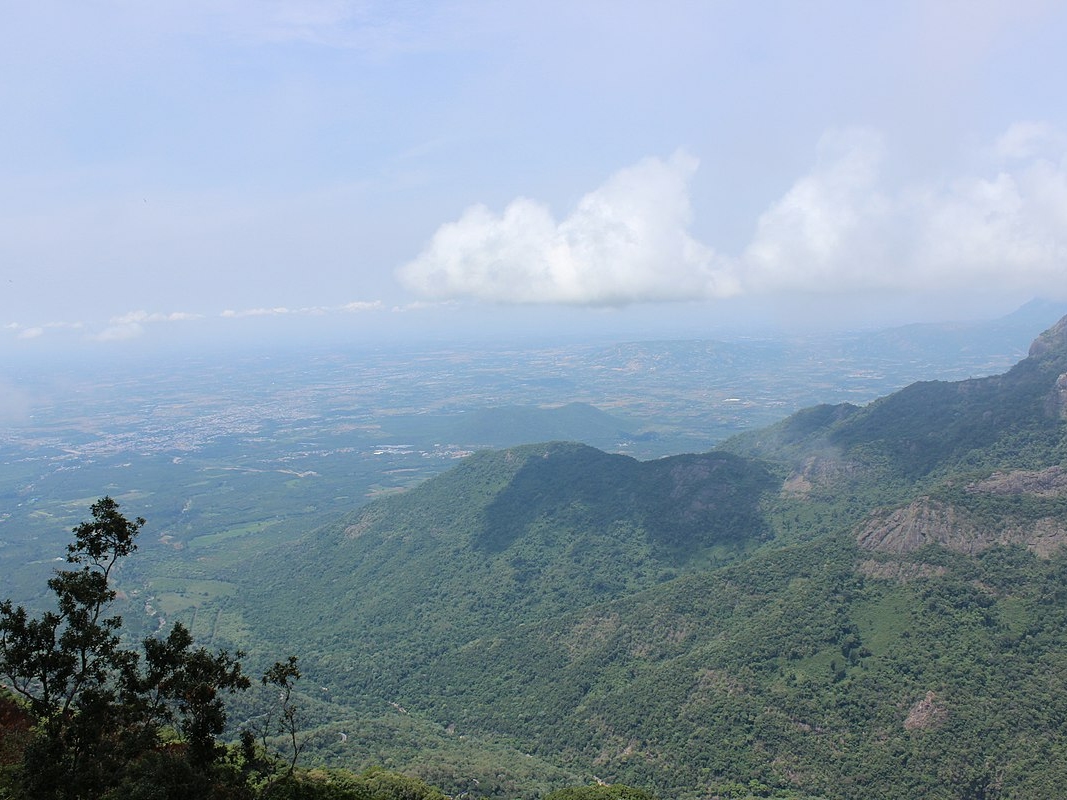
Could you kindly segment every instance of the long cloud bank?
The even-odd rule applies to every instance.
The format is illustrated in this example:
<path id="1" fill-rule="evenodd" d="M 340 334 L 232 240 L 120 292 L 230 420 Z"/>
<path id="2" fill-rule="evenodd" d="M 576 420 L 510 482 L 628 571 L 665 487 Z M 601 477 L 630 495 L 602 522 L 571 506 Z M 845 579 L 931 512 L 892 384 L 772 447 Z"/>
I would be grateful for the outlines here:
<path id="1" fill-rule="evenodd" d="M 1039 123 L 1013 125 L 986 153 L 984 173 L 931 183 L 890 185 L 884 140 L 874 131 L 858 129 L 830 132 L 822 138 L 815 166 L 758 218 L 751 242 L 738 255 L 723 255 L 693 237 L 689 185 L 698 165 L 695 159 L 682 152 L 665 161 L 653 157 L 616 173 L 605 184 L 584 196 L 569 217 L 557 221 L 546 205 L 522 197 L 497 214 L 482 205 L 469 208 L 458 221 L 440 226 L 419 257 L 397 270 L 403 285 L 430 300 L 469 298 L 502 303 L 546 303 L 605 306 L 795 292 L 833 292 L 886 289 L 924 291 L 1003 285 L 1050 294 L 1067 288 L 1067 145 L 1061 133 Z"/>

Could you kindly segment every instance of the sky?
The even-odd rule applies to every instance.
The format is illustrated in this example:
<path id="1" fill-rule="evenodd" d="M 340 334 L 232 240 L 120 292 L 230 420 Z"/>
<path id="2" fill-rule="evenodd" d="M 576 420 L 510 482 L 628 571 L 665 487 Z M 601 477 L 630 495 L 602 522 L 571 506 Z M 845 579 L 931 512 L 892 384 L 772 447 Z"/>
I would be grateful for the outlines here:
<path id="1" fill-rule="evenodd" d="M 432 338 L 473 331 L 496 338 L 520 331 L 688 336 L 730 325 L 776 323 L 851 326 L 1004 315 L 1031 298 L 1067 299 L 1067 3 L 1036 0 L 721 1 L 535 0 L 430 2 L 318 0 L 0 1 L 0 288 L 0 351 L 226 338 L 390 335 Z"/>

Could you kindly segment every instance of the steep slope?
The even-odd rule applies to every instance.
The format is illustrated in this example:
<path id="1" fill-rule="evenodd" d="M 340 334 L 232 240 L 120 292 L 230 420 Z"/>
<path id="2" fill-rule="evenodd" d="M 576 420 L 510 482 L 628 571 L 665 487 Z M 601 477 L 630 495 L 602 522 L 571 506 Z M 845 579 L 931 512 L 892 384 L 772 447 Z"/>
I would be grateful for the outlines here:
<path id="1" fill-rule="evenodd" d="M 861 408 L 853 406 L 821 406 L 796 414 L 771 429 L 735 438 L 722 447 L 734 453 L 766 458 L 778 463 L 786 476 L 781 499 L 786 508 L 825 507 L 849 524 L 862 548 L 889 553 L 911 552 L 932 544 L 971 554 L 998 544 L 1019 544 L 1045 556 L 1067 541 L 1067 487 L 1061 475 L 1067 459 L 1067 316 L 1032 342 L 1028 357 L 1003 375 L 952 383 L 920 382 Z"/>
<path id="2" fill-rule="evenodd" d="M 1067 316 L 1033 342 L 1028 357 L 1003 375 L 949 383 L 935 381 L 917 383 L 861 408 L 851 405 L 821 406 L 801 412 L 768 429 L 738 436 L 722 445 L 722 450 L 788 464 L 796 476 L 806 472 L 818 476 L 821 459 L 833 465 L 821 469 L 831 485 L 847 474 L 913 483 L 947 471 L 980 470 L 989 468 L 1040 469 L 1062 462 L 1065 454 L 1061 427 L 1067 416 Z"/>
<path id="3" fill-rule="evenodd" d="M 1057 462 L 1062 456 L 1059 428 L 1064 419 L 1064 389 L 1067 385 L 1067 318 L 1034 342 L 1029 356 L 1004 375 L 949 384 L 935 382 L 916 384 L 876 403 L 831 434 L 830 443 L 847 451 L 868 446 L 888 457 L 893 469 L 907 478 L 918 478 L 939 469 L 982 466 L 995 457 L 999 466 L 1039 468 Z"/>
<path id="4" fill-rule="evenodd" d="M 555 443 L 477 455 L 403 496 L 385 499 L 257 563 L 242 598 L 245 618 L 262 639 L 299 653 L 309 673 L 347 707 L 393 705 L 448 732 L 505 745 L 566 769 L 656 789 L 661 796 L 688 800 L 741 790 L 785 797 L 1053 797 L 1067 781 L 1067 533 L 1067 317 L 1035 341 L 1028 357 L 1004 375 L 959 383 L 919 383 L 867 406 L 822 406 L 799 413 L 771 429 L 736 438 L 719 451 L 643 463 L 578 445 Z"/>
<path id="5" fill-rule="evenodd" d="M 1067 627 L 1062 604 L 1067 566 L 1062 554 L 1048 561 L 1016 549 L 989 550 L 977 559 L 940 553 L 892 576 L 883 574 L 844 538 L 759 554 L 737 566 L 686 576 L 634 596 L 473 641 L 400 690 L 426 713 L 461 732 L 490 730 L 534 754 L 584 768 L 600 777 L 656 788 L 663 797 L 704 798 L 736 781 L 829 798 L 878 797 L 1032 797 L 1056 795 L 1065 777 L 1067 686 L 1062 678 Z"/>
<path id="6" fill-rule="evenodd" d="M 437 660 L 475 638 L 639 591 L 691 570 L 730 559 L 760 543 L 768 534 L 759 506 L 762 495 L 778 485 L 763 467 L 728 454 L 680 456 L 645 462 L 573 444 L 555 443 L 475 454 L 455 469 L 403 495 L 384 499 L 256 564 L 257 583 L 244 593 L 247 620 L 271 637 L 300 645 L 301 651 L 321 654 L 323 666 L 345 663 L 345 684 L 351 690 L 389 696 L 408 669 L 436 669 Z"/>

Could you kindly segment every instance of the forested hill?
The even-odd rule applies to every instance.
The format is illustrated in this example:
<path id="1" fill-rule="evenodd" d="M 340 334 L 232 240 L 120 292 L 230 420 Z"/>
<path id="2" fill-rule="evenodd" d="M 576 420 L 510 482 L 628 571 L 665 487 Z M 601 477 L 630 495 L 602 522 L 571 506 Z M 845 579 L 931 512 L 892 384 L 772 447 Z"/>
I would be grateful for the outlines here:
<path id="1" fill-rule="evenodd" d="M 1067 413 L 1067 316 L 1032 342 L 1029 356 L 1005 374 L 950 383 L 935 381 L 917 383 L 861 408 L 847 404 L 807 409 L 768 429 L 739 436 L 723 445 L 724 450 L 799 466 L 828 456 L 852 468 L 878 472 L 884 477 L 917 480 L 942 472 L 991 467 L 1042 468 L 1063 462 L 1061 427 Z"/>
<path id="2" fill-rule="evenodd" d="M 354 685 L 370 687 L 383 654 L 400 659 L 420 647 L 438 650 L 579 607 L 623 597 L 674 577 L 681 570 L 707 566 L 759 545 L 770 533 L 759 507 L 762 495 L 777 484 L 763 465 L 728 454 L 688 455 L 643 462 L 576 444 L 551 443 L 478 454 L 404 495 L 383 499 L 294 546 L 271 566 L 270 591 L 251 605 L 266 627 L 289 602 L 302 608 L 295 636 L 311 621 L 310 635 L 321 642 L 336 636 L 353 641 L 357 668 L 348 674 Z"/>
<path id="3" fill-rule="evenodd" d="M 576 774 L 643 786 L 668 799 L 722 796 L 954 798 L 1055 796 L 1067 782 L 1067 505 L 1067 318 L 1038 338 L 1026 359 L 1002 376 L 955 383 L 919 383 L 865 407 L 827 406 L 803 411 L 773 428 L 733 439 L 716 452 L 643 462 L 578 445 L 555 443 L 479 454 L 405 495 L 384 499 L 253 565 L 241 597 L 243 618 L 257 639 L 294 652 L 340 708 L 397 708 L 452 735 L 494 746 L 498 778 L 509 771 L 501 753 L 527 754 Z M 394 763 L 418 774 L 426 765 L 409 752 Z"/>

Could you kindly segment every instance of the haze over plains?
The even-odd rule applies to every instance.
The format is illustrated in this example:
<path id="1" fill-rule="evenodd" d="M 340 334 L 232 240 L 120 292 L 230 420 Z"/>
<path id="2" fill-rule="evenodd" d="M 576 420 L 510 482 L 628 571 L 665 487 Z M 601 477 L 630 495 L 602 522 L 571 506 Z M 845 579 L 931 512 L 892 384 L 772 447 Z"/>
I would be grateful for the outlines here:
<path id="1" fill-rule="evenodd" d="M 73 4 L 46 0 L 9 7 L 0 36 L 0 96 L 6 119 L 0 138 L 0 349 L 23 352 L 77 342 L 98 347 L 212 337 L 364 336 L 370 331 L 433 339 L 458 330 L 493 335 L 544 330 L 645 335 L 691 334 L 726 324 L 777 322 L 856 325 L 1003 314 L 1034 296 L 1067 300 L 1067 124 L 1064 88 L 1067 7 L 1058 2 L 742 3 L 729 2 L 447 2 L 406 4 L 333 0 L 128 3 L 108 0 Z"/>

